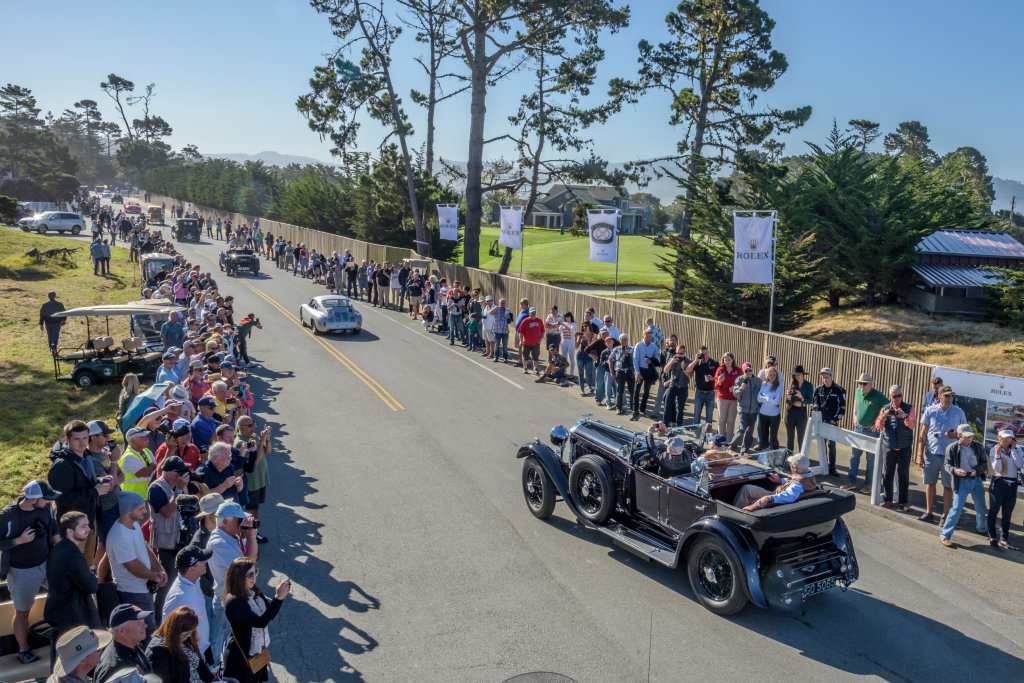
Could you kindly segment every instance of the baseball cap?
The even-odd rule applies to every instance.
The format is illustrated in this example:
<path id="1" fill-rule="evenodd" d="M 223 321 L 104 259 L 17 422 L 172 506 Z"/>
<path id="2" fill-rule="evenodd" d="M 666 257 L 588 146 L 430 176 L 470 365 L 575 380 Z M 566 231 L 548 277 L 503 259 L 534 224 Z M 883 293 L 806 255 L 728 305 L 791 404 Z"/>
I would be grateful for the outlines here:
<path id="1" fill-rule="evenodd" d="M 1012 430 L 1008 429 L 1003 429 L 997 433 L 998 438 L 1015 438 L 1016 434 Z"/>
<path id="2" fill-rule="evenodd" d="M 88 422 L 89 436 L 103 435 L 108 436 L 114 432 L 104 421 L 96 420 Z"/>
<path id="3" fill-rule="evenodd" d="M 485 297 L 485 301 L 493 301 L 493 296 L 491 295 L 486 295 Z"/>
<path id="4" fill-rule="evenodd" d="M 118 514 L 123 515 L 133 511 L 145 502 L 142 496 L 134 492 L 121 490 L 117 493 Z"/>
<path id="5" fill-rule="evenodd" d="M 195 545 L 189 545 L 178 552 L 175 558 L 175 567 L 179 574 L 182 574 L 190 568 L 199 562 L 207 560 L 212 556 L 212 551 L 206 550 Z"/>
<path id="6" fill-rule="evenodd" d="M 128 604 L 121 604 L 114 608 L 111 612 L 109 619 L 109 627 L 113 629 L 125 623 L 135 620 L 143 620 L 154 613 L 151 611 L 145 611 L 134 605 Z"/>
<path id="7" fill-rule="evenodd" d="M 233 369 L 235 368 L 234 364 L 230 361 L 225 360 L 221 362 L 220 361 L 219 367 L 222 369 Z"/>
<path id="8" fill-rule="evenodd" d="M 191 471 L 189 467 L 181 457 L 177 456 L 169 456 L 163 460 L 162 467 L 163 471 L 177 472 L 178 474 L 190 473 Z"/>
<path id="9" fill-rule="evenodd" d="M 190 363 L 190 369 L 200 369 L 205 368 L 206 364 L 201 360 L 197 360 Z"/>
<path id="10" fill-rule="evenodd" d="M 940 391 L 940 395 L 952 395 L 955 393 L 953 389 L 949 386 L 943 386 Z"/>
<path id="11" fill-rule="evenodd" d="M 679 455 L 683 453 L 685 446 L 685 441 L 683 438 L 676 436 L 668 439 L 666 443 L 666 447 L 669 452 L 674 455 Z"/>
<path id="12" fill-rule="evenodd" d="M 217 508 L 216 515 L 219 518 L 231 518 L 246 519 L 247 515 L 239 503 L 232 501 L 228 501 L 223 503 Z"/>
<path id="13" fill-rule="evenodd" d="M 139 427 L 133 427 L 129 429 L 125 435 L 126 439 L 130 440 L 136 437 L 142 436 L 147 437 L 150 435 L 150 431 Z"/>
<path id="14" fill-rule="evenodd" d="M 956 433 L 961 436 L 974 436 L 974 432 L 972 427 L 968 424 L 962 424 L 957 427 Z"/>
<path id="15" fill-rule="evenodd" d="M 537 311 L 538 310 L 534 307 L 530 307 L 528 312 L 531 313 L 536 313 Z"/>
<path id="16" fill-rule="evenodd" d="M 190 421 L 183 418 L 179 418 L 172 423 L 172 430 L 176 430 L 180 429 L 184 427 L 190 427 Z"/>
<path id="17" fill-rule="evenodd" d="M 777 359 L 776 356 L 772 355 L 767 355 L 765 359 L 767 363 L 768 362 L 777 363 Z"/>
<path id="18" fill-rule="evenodd" d="M 722 434 L 717 434 L 712 437 L 712 445 L 717 448 L 724 446 L 727 442 L 726 436 Z"/>
<path id="19" fill-rule="evenodd" d="M 744 371 L 753 369 L 752 364 L 748 362 L 744 362 L 746 363 L 743 363 L 742 368 Z"/>
<path id="20" fill-rule="evenodd" d="M 222 495 L 217 493 L 210 493 L 200 499 L 200 514 L 196 517 L 216 513 L 217 509 L 224 503 L 224 499 Z"/>
<path id="21" fill-rule="evenodd" d="M 167 352 L 172 353 L 176 355 L 182 351 L 181 347 L 173 346 L 167 349 Z"/>
<path id="22" fill-rule="evenodd" d="M 197 406 L 204 406 L 214 408 L 217 406 L 216 400 L 209 396 L 205 396 L 197 402 Z"/>
<path id="23" fill-rule="evenodd" d="M 61 493 L 54 490 L 47 482 L 40 480 L 32 480 L 26 484 L 23 490 L 23 497 L 27 499 L 38 499 L 55 500 Z"/>
<path id="24" fill-rule="evenodd" d="M 174 359 L 176 358 L 176 354 L 174 352 L 170 351 L 166 351 L 162 356 L 162 360 Z"/>
<path id="25" fill-rule="evenodd" d="M 56 649 L 58 660 L 54 668 L 54 675 L 59 676 L 65 676 L 68 672 L 72 671 L 90 655 L 106 647 L 112 640 L 112 636 L 108 631 L 97 629 L 90 629 L 85 626 L 76 626 L 62 635 L 57 642 Z"/>
<path id="26" fill-rule="evenodd" d="M 820 371 L 819 375 L 820 374 L 823 374 L 831 376 L 833 376 L 833 372 L 831 368 L 827 367 L 823 367 Z"/>

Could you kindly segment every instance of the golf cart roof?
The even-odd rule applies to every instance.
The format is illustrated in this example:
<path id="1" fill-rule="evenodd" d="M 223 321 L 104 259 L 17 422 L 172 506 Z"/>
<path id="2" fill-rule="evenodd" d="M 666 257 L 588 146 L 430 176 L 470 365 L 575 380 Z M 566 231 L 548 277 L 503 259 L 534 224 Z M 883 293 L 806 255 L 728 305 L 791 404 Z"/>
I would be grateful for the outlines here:
<path id="1" fill-rule="evenodd" d="M 174 257 L 168 254 L 157 252 L 149 252 L 141 255 L 141 260 L 146 261 L 155 260 L 173 262 Z"/>
<path id="2" fill-rule="evenodd" d="M 53 317 L 65 318 L 70 317 L 104 317 L 146 315 L 166 315 L 172 312 L 186 310 L 182 307 L 148 303 L 134 302 L 130 304 L 112 305 L 101 305 L 76 308 L 53 314 Z"/>

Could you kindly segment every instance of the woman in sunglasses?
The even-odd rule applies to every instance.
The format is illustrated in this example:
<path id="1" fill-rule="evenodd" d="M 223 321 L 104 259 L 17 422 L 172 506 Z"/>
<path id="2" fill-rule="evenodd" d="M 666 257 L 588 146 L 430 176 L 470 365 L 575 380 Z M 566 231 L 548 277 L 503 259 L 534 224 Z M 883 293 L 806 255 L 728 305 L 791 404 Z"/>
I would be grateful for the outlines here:
<path id="1" fill-rule="evenodd" d="M 228 568 L 225 585 L 224 606 L 229 629 L 224 655 L 224 675 L 235 679 L 241 683 L 261 683 L 267 681 L 269 676 L 269 666 L 258 659 L 270 646 L 269 625 L 277 614 L 291 589 L 291 581 L 285 578 L 277 586 L 273 600 L 266 597 L 260 590 L 257 584 L 258 569 L 253 559 L 241 557 L 234 560 Z"/>
<path id="2" fill-rule="evenodd" d="M 208 683 L 213 681 L 214 677 L 198 648 L 198 641 L 196 630 L 199 624 L 198 614 L 189 607 L 181 606 L 168 614 L 154 635 L 147 649 L 147 655 L 153 667 L 153 673 L 166 683 L 189 683 L 198 680 Z"/>

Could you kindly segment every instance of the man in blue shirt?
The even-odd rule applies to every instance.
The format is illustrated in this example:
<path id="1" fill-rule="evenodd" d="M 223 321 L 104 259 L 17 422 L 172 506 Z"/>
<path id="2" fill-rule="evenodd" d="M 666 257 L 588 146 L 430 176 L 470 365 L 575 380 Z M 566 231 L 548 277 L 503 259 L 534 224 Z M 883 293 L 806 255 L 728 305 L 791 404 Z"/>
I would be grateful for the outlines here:
<path id="1" fill-rule="evenodd" d="M 633 393 L 632 408 L 632 420 L 638 420 L 641 413 L 646 414 L 651 385 L 656 381 L 658 374 L 657 368 L 660 363 L 660 347 L 653 340 L 653 328 L 647 327 L 643 334 L 643 340 L 635 345 L 633 351 L 633 359 L 636 387 Z"/>
<path id="2" fill-rule="evenodd" d="M 790 477 L 782 477 L 773 472 L 768 474 L 768 478 L 774 483 L 779 484 L 775 491 L 770 491 L 753 484 L 746 484 L 739 491 L 733 505 L 748 511 L 755 511 L 774 505 L 794 503 L 806 492 L 817 488 L 816 480 L 810 470 L 808 456 L 797 453 L 786 458 L 792 473 Z"/>
<path id="3" fill-rule="evenodd" d="M 162 355 L 162 365 L 157 369 L 155 383 L 160 383 L 164 382 L 174 384 L 180 384 L 182 379 L 177 368 L 177 356 L 174 351 L 168 350 Z"/>
<path id="4" fill-rule="evenodd" d="M 929 523 L 936 521 L 933 514 L 937 482 L 941 479 L 943 486 L 943 512 L 939 525 L 944 523 L 953 501 L 953 489 L 950 475 L 944 468 L 945 453 L 947 448 L 958 440 L 955 429 L 968 421 L 962 409 L 953 404 L 954 392 L 950 386 L 944 386 L 939 391 L 939 402 L 927 407 L 921 417 L 921 430 L 919 436 L 920 449 L 917 458 L 917 464 L 924 469 L 923 482 L 925 484 L 926 506 L 925 512 L 918 518 Z"/>
<path id="5" fill-rule="evenodd" d="M 198 415 L 193 420 L 191 424 L 192 441 L 201 452 L 206 451 L 210 444 L 220 423 L 213 416 L 216 405 L 216 400 L 209 396 L 205 396 L 198 401 L 197 406 Z"/>
<path id="6" fill-rule="evenodd" d="M 169 317 L 169 320 L 162 325 L 160 329 L 161 340 L 163 341 L 165 350 L 168 350 L 173 347 L 178 347 L 182 346 L 184 340 L 185 330 L 183 325 L 180 321 L 180 317 L 178 312 L 172 312 Z"/>

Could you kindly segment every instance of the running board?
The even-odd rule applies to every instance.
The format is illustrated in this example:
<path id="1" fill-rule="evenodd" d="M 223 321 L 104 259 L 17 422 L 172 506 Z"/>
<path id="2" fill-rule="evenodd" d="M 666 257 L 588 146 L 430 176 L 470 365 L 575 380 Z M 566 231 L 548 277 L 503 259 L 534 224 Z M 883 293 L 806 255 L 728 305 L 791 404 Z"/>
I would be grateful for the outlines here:
<path id="1" fill-rule="evenodd" d="M 604 534 L 612 539 L 616 544 L 646 560 L 653 560 L 667 567 L 675 568 L 677 555 L 676 548 L 642 531 L 636 530 L 615 522 L 611 522 L 606 525 L 596 527 Z"/>

